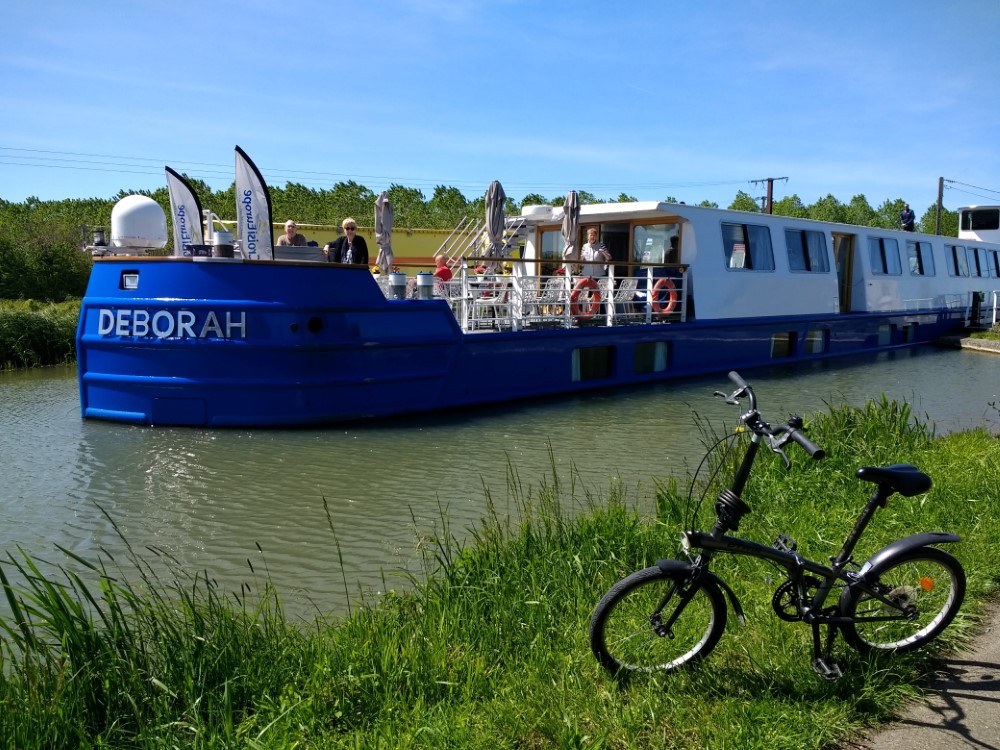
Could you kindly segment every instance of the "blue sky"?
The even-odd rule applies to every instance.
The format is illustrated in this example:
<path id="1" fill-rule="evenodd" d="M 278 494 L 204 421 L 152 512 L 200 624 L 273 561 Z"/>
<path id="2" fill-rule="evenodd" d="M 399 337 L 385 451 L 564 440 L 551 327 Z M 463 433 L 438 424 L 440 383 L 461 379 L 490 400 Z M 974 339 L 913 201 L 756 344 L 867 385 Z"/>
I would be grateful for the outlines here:
<path id="1" fill-rule="evenodd" d="M 829 193 L 845 202 L 862 192 L 874 206 L 901 197 L 920 214 L 935 201 L 939 176 L 950 180 L 945 207 L 1000 201 L 1000 4 L 999 0 L 787 2 L 523 2 L 516 0 L 322 0 L 315 2 L 244 0 L 85 2 L 37 1 L 4 7 L 5 37 L 0 60 L 0 199 L 111 197 L 120 190 L 164 187 L 164 164 L 224 189 L 233 181 L 234 145 L 244 148 L 273 187 L 293 181 L 320 188 L 351 178 L 379 193 L 395 182 L 431 195 L 436 184 L 455 186 L 472 199 L 497 178 L 515 201 L 532 191 L 552 198 L 576 188 L 610 200 L 623 192 L 640 198 L 730 203 L 738 191 L 764 195 L 755 178 L 788 177 L 775 185 L 775 198 L 796 194 L 808 204 Z"/>

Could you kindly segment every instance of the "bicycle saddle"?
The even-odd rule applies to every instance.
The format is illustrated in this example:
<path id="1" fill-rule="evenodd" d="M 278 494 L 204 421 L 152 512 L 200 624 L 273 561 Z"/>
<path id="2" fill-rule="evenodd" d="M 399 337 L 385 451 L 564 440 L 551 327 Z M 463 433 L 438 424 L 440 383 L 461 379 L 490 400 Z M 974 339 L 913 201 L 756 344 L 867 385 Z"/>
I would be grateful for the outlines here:
<path id="1" fill-rule="evenodd" d="M 857 470 L 856 477 L 862 480 L 876 483 L 880 485 L 886 485 L 894 491 L 906 497 L 917 495 L 925 492 L 931 488 L 932 484 L 931 478 L 916 467 L 909 464 L 894 464 L 886 467 L 863 467 Z"/>

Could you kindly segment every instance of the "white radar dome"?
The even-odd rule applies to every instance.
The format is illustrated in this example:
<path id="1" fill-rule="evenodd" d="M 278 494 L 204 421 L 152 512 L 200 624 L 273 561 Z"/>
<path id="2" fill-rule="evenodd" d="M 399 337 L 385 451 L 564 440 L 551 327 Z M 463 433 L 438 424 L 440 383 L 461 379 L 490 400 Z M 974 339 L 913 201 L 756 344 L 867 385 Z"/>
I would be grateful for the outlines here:
<path id="1" fill-rule="evenodd" d="M 129 195 L 117 202 L 111 213 L 111 246 L 117 248 L 161 248 L 165 246 L 168 238 L 165 212 L 157 202 L 147 196 L 139 195 Z"/>

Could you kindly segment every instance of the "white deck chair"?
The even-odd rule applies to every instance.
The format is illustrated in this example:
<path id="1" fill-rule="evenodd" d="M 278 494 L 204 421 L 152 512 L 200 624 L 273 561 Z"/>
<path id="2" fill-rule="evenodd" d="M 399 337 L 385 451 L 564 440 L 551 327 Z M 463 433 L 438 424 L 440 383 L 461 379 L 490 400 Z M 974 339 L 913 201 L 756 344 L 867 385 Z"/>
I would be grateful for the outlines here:
<path id="1" fill-rule="evenodd" d="M 636 277 L 626 277 L 621 280 L 617 289 L 614 294 L 615 313 L 628 318 L 635 314 L 634 304 L 638 281 Z M 618 306 L 622 307 L 623 312 L 618 313 Z"/>

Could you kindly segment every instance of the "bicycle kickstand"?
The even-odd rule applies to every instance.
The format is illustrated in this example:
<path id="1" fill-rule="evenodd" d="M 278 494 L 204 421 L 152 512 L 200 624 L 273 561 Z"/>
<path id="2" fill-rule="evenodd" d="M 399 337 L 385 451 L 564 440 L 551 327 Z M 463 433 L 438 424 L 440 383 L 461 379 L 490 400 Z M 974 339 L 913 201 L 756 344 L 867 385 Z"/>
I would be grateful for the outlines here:
<path id="1" fill-rule="evenodd" d="M 821 624 L 813 621 L 812 626 L 814 656 L 812 662 L 812 668 L 822 678 L 831 681 L 839 680 L 843 675 L 841 669 L 832 656 L 832 649 L 837 633 L 837 626 L 833 624 L 826 625 L 829 629 L 825 649 L 822 645 L 822 639 L 820 631 Z"/>

